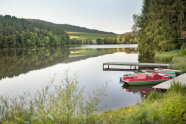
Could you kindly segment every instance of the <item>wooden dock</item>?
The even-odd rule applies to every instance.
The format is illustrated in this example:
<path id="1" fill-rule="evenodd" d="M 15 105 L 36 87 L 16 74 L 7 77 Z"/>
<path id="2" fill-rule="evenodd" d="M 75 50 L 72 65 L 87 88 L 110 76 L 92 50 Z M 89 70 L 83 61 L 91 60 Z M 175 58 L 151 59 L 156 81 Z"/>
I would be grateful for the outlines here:
<path id="1" fill-rule="evenodd" d="M 174 82 L 178 82 L 182 85 L 185 85 L 186 87 L 186 73 L 185 73 L 181 75 L 179 75 L 179 76 L 172 79 L 159 84 L 153 87 L 153 88 L 158 89 L 166 89 L 170 88 L 171 84 Z"/>
<path id="2" fill-rule="evenodd" d="M 128 62 L 106 62 L 108 63 L 103 63 L 103 70 L 109 70 L 114 71 L 112 70 L 117 71 L 115 70 L 120 71 L 122 70 L 127 71 L 131 71 L 138 70 L 139 67 L 151 67 L 156 68 L 154 67 L 161 68 L 168 68 L 169 64 L 152 63 L 142 63 Z M 114 67 L 119 66 L 125 66 L 129 68 L 114 68 L 110 66 L 116 66 Z"/>

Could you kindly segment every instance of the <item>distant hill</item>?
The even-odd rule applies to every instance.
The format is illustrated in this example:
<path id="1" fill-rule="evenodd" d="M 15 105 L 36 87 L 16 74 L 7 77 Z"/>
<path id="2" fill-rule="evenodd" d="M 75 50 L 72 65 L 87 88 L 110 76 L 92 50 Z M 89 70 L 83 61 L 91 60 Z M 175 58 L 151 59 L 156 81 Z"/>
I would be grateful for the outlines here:
<path id="1" fill-rule="evenodd" d="M 56 26 L 59 28 L 60 28 L 65 31 L 68 32 L 79 32 L 92 33 L 107 34 L 116 34 L 112 32 L 99 31 L 99 30 L 85 28 L 85 27 L 76 26 L 67 24 L 57 24 L 41 20 L 35 19 L 27 19 L 30 21 L 40 23 L 40 24 L 44 24 Z"/>

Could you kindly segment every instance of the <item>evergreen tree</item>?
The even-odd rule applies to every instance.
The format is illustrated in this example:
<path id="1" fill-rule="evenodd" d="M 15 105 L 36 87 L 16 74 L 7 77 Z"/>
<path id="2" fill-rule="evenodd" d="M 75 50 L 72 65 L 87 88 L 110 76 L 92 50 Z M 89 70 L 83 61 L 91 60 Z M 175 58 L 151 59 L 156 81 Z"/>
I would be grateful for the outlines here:
<path id="1" fill-rule="evenodd" d="M 183 0 L 174 0 L 176 1 L 168 0 L 144 0 L 143 2 L 143 6 L 141 15 L 135 15 L 133 16 L 135 24 L 134 24 L 133 28 L 134 32 L 137 32 L 138 47 L 139 53 L 139 60 L 142 61 L 146 61 L 145 57 L 150 59 L 151 61 L 155 53 L 155 51 L 167 51 L 175 48 L 179 48 L 181 47 L 181 43 L 179 39 L 181 35 L 181 32 L 185 30 L 185 20 L 186 20 L 185 16 L 186 10 L 184 4 L 185 6 L 185 1 Z"/>

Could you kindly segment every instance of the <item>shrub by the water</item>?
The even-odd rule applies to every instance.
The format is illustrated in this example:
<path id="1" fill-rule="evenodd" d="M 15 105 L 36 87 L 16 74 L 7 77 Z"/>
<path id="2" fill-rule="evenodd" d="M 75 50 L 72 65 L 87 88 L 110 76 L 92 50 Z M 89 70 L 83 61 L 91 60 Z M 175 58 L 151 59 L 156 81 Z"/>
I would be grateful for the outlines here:
<path id="1" fill-rule="evenodd" d="M 186 123 L 186 98 L 185 91 L 186 93 L 186 88 L 185 86 L 181 86 L 178 82 L 172 84 L 171 88 L 165 93 L 161 93 L 153 92 L 150 94 L 148 96 L 142 103 L 138 103 L 137 105 L 130 106 L 126 108 L 119 109 L 114 111 L 109 111 L 104 113 L 99 117 L 102 118 L 102 123 L 107 124 L 107 123 L 118 124 L 124 123 L 131 124 L 144 124 L 148 123 L 159 124 L 174 124 L 176 123 L 181 124 Z"/>
<path id="2" fill-rule="evenodd" d="M 105 91 L 105 87 L 99 89 L 94 92 L 94 95 L 90 96 L 89 95 L 89 99 L 85 99 L 83 96 L 83 88 L 79 88 L 79 83 L 76 77 L 70 78 L 69 79 L 67 75 L 60 84 L 55 84 L 53 80 L 52 80 L 50 84 L 46 86 L 40 91 L 37 92 L 34 96 L 30 94 L 27 94 L 14 99 L 6 98 L 2 96 L 0 98 L 0 123 L 5 124 L 62 124 L 77 124 L 82 123 L 80 124 L 93 123 L 97 123 L 100 121 L 94 118 L 93 114 L 97 108 L 96 109 L 97 106 L 100 102 L 101 101 Z"/>
<path id="3" fill-rule="evenodd" d="M 36 93 L 34 97 L 30 98 L 21 96 L 21 97 L 14 99 L 10 99 L 0 96 L 0 123 L 5 124 L 62 124 L 121 124 L 125 123 L 130 124 L 143 124 L 150 123 L 173 124 L 177 123 L 182 124 L 186 122 L 186 96 L 185 94 L 186 90 L 186 86 L 182 86 L 178 83 L 174 82 L 169 90 L 165 93 L 158 93 L 154 91 L 148 95 L 146 99 L 143 99 L 143 102 L 140 102 L 135 105 L 123 108 L 113 111 L 108 111 L 101 114 L 95 113 L 96 107 L 101 100 L 105 90 L 105 88 L 102 88 L 95 92 L 93 96 L 88 100 L 84 99 L 82 94 L 84 89 L 79 88 L 79 83 L 76 78 L 70 78 L 66 77 L 62 83 L 56 86 L 53 82 L 45 87 L 40 91 Z M 32 95 L 27 95 L 30 97 Z"/>

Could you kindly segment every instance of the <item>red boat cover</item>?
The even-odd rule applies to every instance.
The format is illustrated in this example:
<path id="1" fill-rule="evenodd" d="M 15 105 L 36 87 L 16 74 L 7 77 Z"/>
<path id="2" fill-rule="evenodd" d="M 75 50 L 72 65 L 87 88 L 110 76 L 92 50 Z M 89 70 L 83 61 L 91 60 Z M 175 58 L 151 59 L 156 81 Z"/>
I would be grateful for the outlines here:
<path id="1" fill-rule="evenodd" d="M 170 79 L 170 77 L 168 77 L 160 75 L 154 73 L 154 74 L 151 75 L 151 77 L 155 80 L 162 80 L 160 79 L 165 80 L 163 79 L 167 80 L 165 79 Z"/>
<path id="2" fill-rule="evenodd" d="M 128 82 L 144 81 L 157 80 L 167 80 L 171 78 L 169 77 L 168 77 L 156 74 L 157 73 L 154 73 L 151 75 L 150 76 L 146 74 L 140 73 L 139 72 L 138 76 L 127 77 L 123 77 L 122 80 Z"/>
<path id="3" fill-rule="evenodd" d="M 139 79 L 151 79 L 151 77 L 145 74 L 141 73 L 140 72 L 136 78 Z"/>

